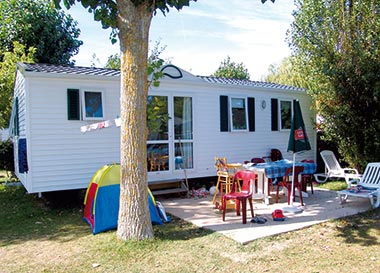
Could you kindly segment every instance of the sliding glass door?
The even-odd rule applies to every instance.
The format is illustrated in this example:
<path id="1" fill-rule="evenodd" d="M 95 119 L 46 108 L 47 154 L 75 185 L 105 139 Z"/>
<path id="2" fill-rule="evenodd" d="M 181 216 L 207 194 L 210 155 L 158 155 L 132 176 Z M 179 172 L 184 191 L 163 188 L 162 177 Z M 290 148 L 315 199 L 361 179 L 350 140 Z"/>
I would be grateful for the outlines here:
<path id="1" fill-rule="evenodd" d="M 167 96 L 149 96 L 147 103 L 147 120 L 148 130 L 147 153 L 147 162 L 148 172 L 174 172 L 178 170 L 193 168 L 193 106 L 191 97 Z"/>

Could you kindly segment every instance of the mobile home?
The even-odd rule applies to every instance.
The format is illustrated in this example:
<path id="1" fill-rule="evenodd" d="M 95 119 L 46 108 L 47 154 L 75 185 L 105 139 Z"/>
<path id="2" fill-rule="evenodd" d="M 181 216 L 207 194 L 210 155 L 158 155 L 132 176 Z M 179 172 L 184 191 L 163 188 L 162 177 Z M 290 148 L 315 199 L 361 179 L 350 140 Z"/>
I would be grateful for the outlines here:
<path id="1" fill-rule="evenodd" d="M 316 142 L 315 115 L 311 109 L 311 99 L 303 89 L 277 84 L 244 80 L 237 80 L 193 75 L 172 65 L 163 68 L 164 76 L 160 81 L 159 87 L 150 87 L 147 104 L 148 112 L 147 166 L 149 182 L 180 178 L 184 176 L 184 167 L 188 178 L 194 178 L 216 176 L 214 156 L 227 157 L 229 162 L 240 162 L 268 155 L 272 148 L 279 149 L 285 158 L 292 159 L 292 154 L 287 151 L 294 100 L 299 100 L 312 149 L 304 153 L 296 158 L 315 159 Z M 29 193 L 86 188 L 93 174 L 103 165 L 118 162 L 120 157 L 120 129 L 116 126 L 109 126 L 120 114 L 120 71 L 99 68 L 20 63 L 17 66 L 10 131 L 14 144 L 16 174 Z M 84 133 L 80 128 L 90 128 L 95 123 L 102 124 L 100 128 L 109 127 Z"/>

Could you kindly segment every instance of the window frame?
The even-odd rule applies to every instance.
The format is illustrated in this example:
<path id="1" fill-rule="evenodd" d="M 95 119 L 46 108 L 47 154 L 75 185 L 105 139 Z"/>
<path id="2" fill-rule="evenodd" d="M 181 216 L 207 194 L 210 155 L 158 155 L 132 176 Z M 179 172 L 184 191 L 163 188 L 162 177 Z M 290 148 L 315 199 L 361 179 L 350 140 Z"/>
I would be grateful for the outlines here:
<path id="1" fill-rule="evenodd" d="M 81 90 L 81 99 L 80 103 L 82 116 L 82 120 L 104 120 L 105 118 L 105 99 L 104 90 L 101 90 L 93 88 L 87 88 Z M 86 105 L 85 94 L 88 93 L 100 93 L 101 98 L 102 116 L 100 117 L 87 117 L 86 114 Z"/>
<path id="2" fill-rule="evenodd" d="M 248 98 L 244 96 L 230 96 L 229 99 L 229 118 L 231 126 L 231 132 L 247 132 L 249 131 L 248 114 Z M 245 129 L 236 129 L 234 125 L 233 114 L 233 106 L 232 101 L 235 99 L 240 99 L 244 100 L 244 113 L 245 125 Z"/>
<path id="3" fill-rule="evenodd" d="M 280 98 L 282 99 L 278 99 L 278 108 L 279 130 L 282 131 L 290 131 L 291 129 L 291 124 L 293 116 L 293 99 L 288 98 L 290 99 Z M 287 102 L 290 103 L 290 113 L 289 122 L 289 126 L 288 128 L 284 128 L 283 126 L 283 122 L 282 109 L 282 104 L 283 102 Z"/>

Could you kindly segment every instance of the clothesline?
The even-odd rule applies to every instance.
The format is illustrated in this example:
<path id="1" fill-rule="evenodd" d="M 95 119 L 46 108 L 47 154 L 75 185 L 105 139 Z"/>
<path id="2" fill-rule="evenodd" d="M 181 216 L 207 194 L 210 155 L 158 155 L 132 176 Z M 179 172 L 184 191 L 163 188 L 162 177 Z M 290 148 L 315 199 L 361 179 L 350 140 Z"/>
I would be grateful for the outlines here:
<path id="1" fill-rule="evenodd" d="M 91 124 L 82 126 L 80 128 L 81 132 L 83 133 L 99 129 L 111 127 L 113 126 L 120 127 L 121 123 L 121 119 L 119 118 L 115 118 L 117 119 L 103 121 L 101 122 Z"/>

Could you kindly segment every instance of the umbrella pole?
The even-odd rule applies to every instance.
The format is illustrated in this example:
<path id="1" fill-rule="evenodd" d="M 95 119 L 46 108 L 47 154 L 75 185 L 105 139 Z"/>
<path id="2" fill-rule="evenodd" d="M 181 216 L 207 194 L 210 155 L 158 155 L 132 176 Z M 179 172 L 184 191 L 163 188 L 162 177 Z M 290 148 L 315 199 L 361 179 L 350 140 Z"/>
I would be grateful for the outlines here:
<path id="1" fill-rule="evenodd" d="M 293 162 L 292 177 L 292 183 L 291 187 L 290 200 L 290 206 L 293 206 L 294 192 L 294 182 L 295 166 L 295 157 L 296 159 L 295 154 L 297 153 L 293 153 Z"/>

